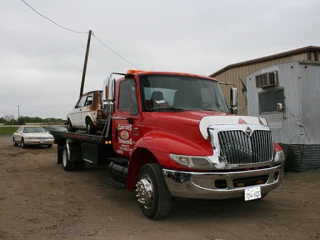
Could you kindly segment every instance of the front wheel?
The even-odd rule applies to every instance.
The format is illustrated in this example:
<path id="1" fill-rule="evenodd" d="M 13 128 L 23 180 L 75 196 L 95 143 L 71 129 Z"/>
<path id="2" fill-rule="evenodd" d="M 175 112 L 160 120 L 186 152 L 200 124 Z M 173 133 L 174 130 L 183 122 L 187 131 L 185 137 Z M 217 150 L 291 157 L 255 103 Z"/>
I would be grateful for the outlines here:
<path id="1" fill-rule="evenodd" d="M 172 202 L 172 198 L 165 181 L 162 172 L 162 167 L 158 164 L 145 164 L 141 169 L 139 173 L 139 177 L 138 181 L 136 185 L 137 186 L 136 190 L 138 201 L 141 207 L 143 214 L 148 218 L 153 220 L 166 217 L 170 211 Z"/>
<path id="2" fill-rule="evenodd" d="M 22 148 L 26 148 L 26 146 L 24 142 L 24 139 L 22 137 L 21 142 L 21 146 Z"/>

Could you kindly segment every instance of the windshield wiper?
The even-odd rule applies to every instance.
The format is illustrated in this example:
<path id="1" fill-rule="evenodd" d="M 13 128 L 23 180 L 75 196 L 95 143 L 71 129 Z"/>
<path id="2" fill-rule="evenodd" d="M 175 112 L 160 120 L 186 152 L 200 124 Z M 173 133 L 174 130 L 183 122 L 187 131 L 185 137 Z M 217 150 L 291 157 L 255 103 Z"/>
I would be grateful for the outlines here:
<path id="1" fill-rule="evenodd" d="M 158 112 L 163 111 L 168 111 L 181 112 L 186 111 L 186 110 L 179 108 L 171 107 L 167 107 L 165 108 L 159 108 L 148 110 L 151 111 L 160 111 Z"/>

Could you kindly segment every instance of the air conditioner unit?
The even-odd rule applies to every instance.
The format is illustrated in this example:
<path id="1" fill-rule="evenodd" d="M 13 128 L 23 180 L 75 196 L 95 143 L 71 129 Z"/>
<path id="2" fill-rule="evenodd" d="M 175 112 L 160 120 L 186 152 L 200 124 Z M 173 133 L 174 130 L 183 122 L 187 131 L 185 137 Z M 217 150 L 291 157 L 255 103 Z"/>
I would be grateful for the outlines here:
<path id="1" fill-rule="evenodd" d="M 277 87 L 278 85 L 278 72 L 276 71 L 272 72 L 266 73 L 259 75 L 258 75 L 255 77 L 256 81 L 256 87 L 258 88 L 262 88 Z"/>

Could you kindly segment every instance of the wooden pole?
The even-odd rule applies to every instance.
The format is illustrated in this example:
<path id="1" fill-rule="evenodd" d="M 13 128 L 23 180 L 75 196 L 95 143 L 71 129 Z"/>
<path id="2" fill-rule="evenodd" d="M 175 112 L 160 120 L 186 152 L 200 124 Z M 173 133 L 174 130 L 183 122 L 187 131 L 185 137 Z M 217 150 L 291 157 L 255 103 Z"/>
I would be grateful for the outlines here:
<path id="1" fill-rule="evenodd" d="M 79 97 L 80 99 L 83 94 L 83 92 L 85 80 L 87 65 L 89 52 L 90 46 L 90 44 L 92 32 L 93 31 L 89 30 L 88 37 L 87 45 L 86 50 L 84 65 L 83 70 L 81 86 L 80 91 L 80 95 Z"/>

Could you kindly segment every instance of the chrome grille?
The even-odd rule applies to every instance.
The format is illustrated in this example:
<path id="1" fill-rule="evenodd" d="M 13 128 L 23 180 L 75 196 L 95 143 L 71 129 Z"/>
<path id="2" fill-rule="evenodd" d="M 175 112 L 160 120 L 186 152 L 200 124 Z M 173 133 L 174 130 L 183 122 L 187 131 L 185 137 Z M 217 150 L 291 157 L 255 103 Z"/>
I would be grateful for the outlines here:
<path id="1" fill-rule="evenodd" d="M 271 160 L 273 156 L 273 144 L 271 135 L 271 131 L 254 130 L 250 137 L 244 132 L 240 130 L 236 130 L 234 131 L 222 131 L 217 134 L 219 139 L 221 150 L 221 156 L 225 157 L 229 164 L 245 164 L 266 162 Z"/>

